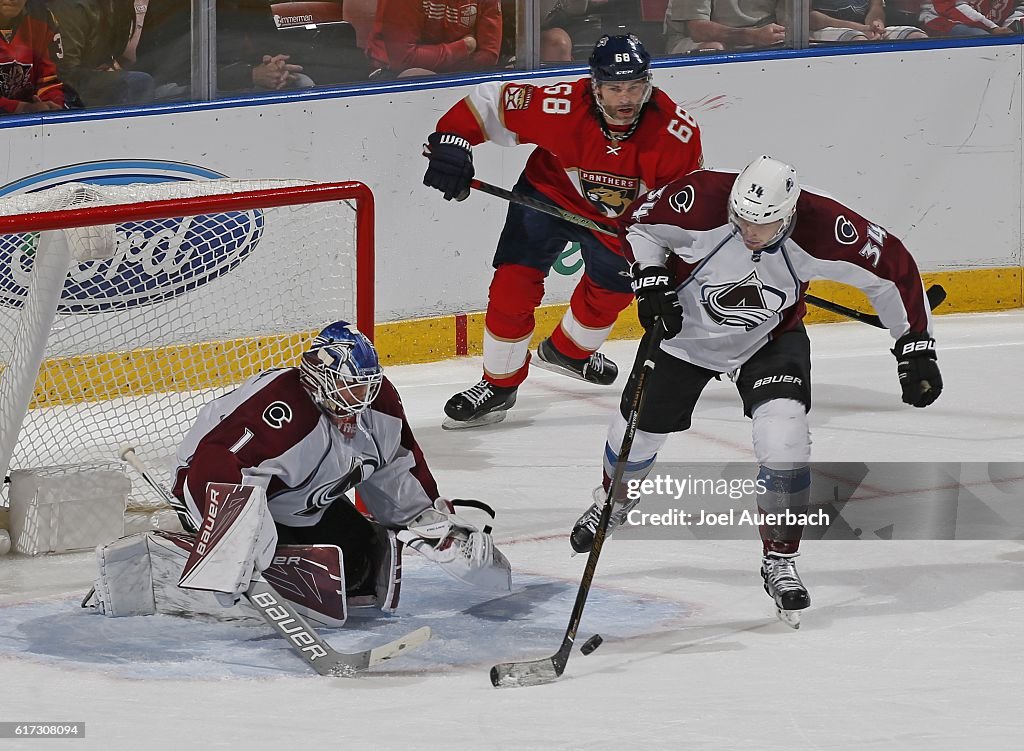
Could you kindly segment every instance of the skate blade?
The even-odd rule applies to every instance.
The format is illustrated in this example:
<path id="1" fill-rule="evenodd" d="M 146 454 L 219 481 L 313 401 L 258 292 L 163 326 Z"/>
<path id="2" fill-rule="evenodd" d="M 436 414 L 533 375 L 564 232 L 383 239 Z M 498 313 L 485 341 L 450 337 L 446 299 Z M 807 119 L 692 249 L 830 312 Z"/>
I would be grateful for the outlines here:
<path id="1" fill-rule="evenodd" d="M 801 624 L 801 610 L 786 610 L 776 605 L 776 615 L 780 621 L 789 627 L 795 630 L 799 629 Z"/>
<path id="2" fill-rule="evenodd" d="M 588 383 L 592 383 L 584 378 L 579 374 L 574 371 L 559 365 L 542 360 L 539 353 L 531 361 L 532 366 Z"/>
<path id="3" fill-rule="evenodd" d="M 507 414 L 507 410 L 491 412 L 474 419 L 465 421 L 458 421 L 446 416 L 441 427 L 446 430 L 458 430 L 475 428 L 498 423 L 504 420 Z"/>

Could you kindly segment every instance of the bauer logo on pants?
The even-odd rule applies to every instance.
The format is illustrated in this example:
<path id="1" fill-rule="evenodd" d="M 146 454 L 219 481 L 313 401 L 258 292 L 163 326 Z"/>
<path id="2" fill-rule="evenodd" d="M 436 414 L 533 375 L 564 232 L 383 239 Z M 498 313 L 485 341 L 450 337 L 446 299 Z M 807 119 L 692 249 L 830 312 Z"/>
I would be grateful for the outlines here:
<path id="1" fill-rule="evenodd" d="M 130 222 L 65 231 L 68 245 L 109 248 L 104 259 L 72 263 L 62 294 L 58 312 L 64 314 L 107 312 L 126 310 L 170 299 L 204 285 L 234 269 L 253 252 L 264 232 L 264 214 L 257 209 L 187 217 Z M 27 213 L 93 205 L 135 204 L 139 201 L 178 197 L 183 192 L 174 187 L 180 183 L 222 178 L 220 173 L 191 165 L 151 160 L 133 160 L 84 163 L 40 173 L 0 188 L 0 196 L 15 206 L 6 213 Z M 26 298 L 40 238 L 37 232 L 0 235 L 0 306 L 20 307 Z M 61 192 L 43 194 L 39 191 L 53 188 Z"/>

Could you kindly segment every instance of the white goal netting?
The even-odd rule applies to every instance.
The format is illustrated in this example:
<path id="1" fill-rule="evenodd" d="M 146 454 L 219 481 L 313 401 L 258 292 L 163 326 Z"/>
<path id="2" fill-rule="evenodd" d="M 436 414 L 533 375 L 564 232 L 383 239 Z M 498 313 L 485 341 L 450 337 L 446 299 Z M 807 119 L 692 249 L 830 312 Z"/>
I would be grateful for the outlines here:
<path id="1" fill-rule="evenodd" d="M 172 453 L 202 405 L 243 379 L 266 368 L 293 364 L 313 334 L 331 320 L 346 319 L 370 328 L 364 297 L 372 294 L 372 243 L 372 198 L 359 183 L 317 185 L 303 181 L 214 181 L 106 186 L 71 184 L 35 193 L 0 198 L 0 463 L 10 456 L 3 469 L 89 467 L 118 466 L 118 447 L 131 443 L 159 476 L 166 478 Z M 132 502 L 144 508 L 156 498 L 137 481 Z"/>

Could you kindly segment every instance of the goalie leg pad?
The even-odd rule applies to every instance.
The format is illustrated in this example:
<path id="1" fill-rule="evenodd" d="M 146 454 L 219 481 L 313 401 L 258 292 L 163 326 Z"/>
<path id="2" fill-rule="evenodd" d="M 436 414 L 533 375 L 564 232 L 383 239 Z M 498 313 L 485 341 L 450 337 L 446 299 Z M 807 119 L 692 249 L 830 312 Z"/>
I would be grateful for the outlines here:
<path id="1" fill-rule="evenodd" d="M 96 548 L 98 574 L 94 585 L 97 609 L 103 614 L 112 617 L 151 615 L 157 611 L 153 590 L 147 534 L 143 533 L 119 539 L 112 543 Z"/>
<path id="2" fill-rule="evenodd" d="M 401 590 L 402 555 L 403 545 L 398 539 L 395 531 L 387 529 L 372 521 L 374 533 L 373 547 L 370 554 L 369 567 L 372 576 L 356 589 L 348 592 L 348 603 L 351 608 L 376 608 L 387 614 L 393 613 L 398 607 Z"/>
<path id="3" fill-rule="evenodd" d="M 200 590 L 180 588 L 177 583 L 193 548 L 193 537 L 157 530 L 126 537 L 97 549 L 99 573 L 95 583 L 96 607 L 99 612 L 110 617 L 161 614 L 189 616 L 208 616 L 221 620 L 231 620 L 257 616 L 245 602 L 227 610 L 221 606 L 213 593 Z M 344 571 L 340 548 L 332 545 L 286 545 L 277 547 L 272 564 L 264 571 L 264 577 L 314 625 L 337 628 L 345 623 L 347 616 Z"/>
<path id="4" fill-rule="evenodd" d="M 348 605 L 346 599 L 345 569 L 341 549 L 335 545 L 283 545 L 277 547 L 272 563 L 263 572 L 264 577 L 280 595 L 292 603 L 298 613 L 315 625 L 337 628 L 343 626 L 347 619 Z"/>
<path id="5" fill-rule="evenodd" d="M 158 613 L 189 616 L 210 615 L 220 619 L 235 619 L 247 617 L 241 608 L 225 610 L 211 593 L 198 590 L 182 589 L 176 585 L 193 546 L 193 539 L 186 535 L 160 531 L 135 534 L 97 548 L 98 577 L 95 581 L 96 607 L 99 612 L 109 617 L 137 616 Z"/>

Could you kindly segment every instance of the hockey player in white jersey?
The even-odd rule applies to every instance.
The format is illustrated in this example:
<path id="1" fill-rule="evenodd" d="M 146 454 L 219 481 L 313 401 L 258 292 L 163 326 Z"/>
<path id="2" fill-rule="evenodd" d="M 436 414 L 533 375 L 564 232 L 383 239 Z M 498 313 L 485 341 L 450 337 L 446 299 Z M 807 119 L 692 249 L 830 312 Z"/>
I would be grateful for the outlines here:
<path id="1" fill-rule="evenodd" d="M 733 374 L 747 416 L 752 418 L 753 449 L 767 492 L 757 496 L 762 512 L 797 507 L 806 503 L 810 479 L 810 438 L 807 414 L 811 406 L 809 341 L 802 320 L 806 310 L 803 296 L 808 280 L 827 277 L 863 289 L 896 342 L 894 349 L 903 402 L 921 408 L 933 403 L 942 391 L 930 313 L 921 276 L 912 257 L 899 239 L 824 193 L 801 188 L 793 167 L 763 155 L 740 172 L 698 170 L 637 200 L 621 232 L 624 253 L 631 262 L 640 319 L 650 337 L 652 325 L 661 326 L 663 338 L 645 394 L 621 486 L 615 490 L 609 534 L 639 501 L 626 499 L 626 483 L 646 477 L 669 433 L 688 430 L 695 405 L 706 383 L 721 374 Z M 802 526 L 762 527 L 764 586 L 784 615 L 808 607 L 810 599 L 795 567 Z M 643 364 L 639 353 L 616 416 L 609 429 L 604 459 L 604 485 L 594 495 L 599 499 L 575 522 L 570 541 L 576 552 L 589 552 L 626 428 L 625 418 Z"/>
<path id="2" fill-rule="evenodd" d="M 302 356 L 298 366 L 266 370 L 204 407 L 178 449 L 173 495 L 178 499 L 183 526 L 196 537 L 190 542 L 162 539 L 149 543 L 149 558 L 188 547 L 188 560 L 180 570 L 179 589 L 212 592 L 225 608 L 237 603 L 252 581 L 263 573 L 291 600 L 298 602 L 288 588 L 298 578 L 340 583 L 342 602 L 324 619 L 321 612 L 309 614 L 316 621 L 338 626 L 344 620 L 345 600 L 392 610 L 397 604 L 402 544 L 440 565 L 449 574 L 472 585 L 507 592 L 511 586 L 509 561 L 494 546 L 487 526 L 482 530 L 454 512 L 458 504 L 487 508 L 484 503 L 443 499 L 410 428 L 397 390 L 384 375 L 372 343 L 351 325 L 341 320 L 326 327 Z M 146 606 L 122 599 L 125 605 L 103 601 L 101 608 L 108 614 L 147 612 Z M 137 546 L 101 558 L 101 569 L 119 570 L 117 563 L 141 549 Z M 102 571 L 97 592 L 130 590 L 128 584 L 105 582 Z M 372 516 L 372 522 L 356 509 L 348 494 L 355 489 Z M 288 570 L 291 563 L 306 567 L 306 575 Z M 178 601 L 171 608 L 188 609 Z"/>

